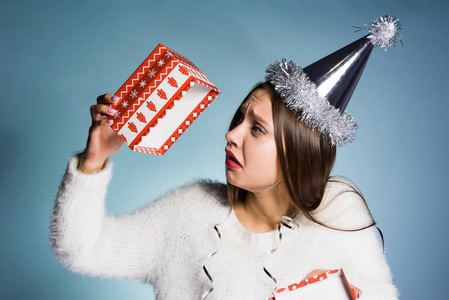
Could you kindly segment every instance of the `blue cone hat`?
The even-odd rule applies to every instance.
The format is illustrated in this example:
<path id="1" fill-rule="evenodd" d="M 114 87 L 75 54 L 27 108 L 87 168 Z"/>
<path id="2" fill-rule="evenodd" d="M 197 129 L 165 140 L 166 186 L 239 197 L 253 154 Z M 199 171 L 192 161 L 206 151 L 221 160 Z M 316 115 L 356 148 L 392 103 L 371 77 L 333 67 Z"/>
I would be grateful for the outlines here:
<path id="1" fill-rule="evenodd" d="M 355 121 L 345 110 L 365 67 L 373 48 L 377 46 L 387 49 L 399 41 L 398 31 L 400 27 L 399 20 L 389 16 L 384 16 L 370 23 L 369 34 L 314 63 L 303 69 L 291 61 L 287 62 L 284 58 L 281 62 L 277 61 L 267 67 L 266 80 L 272 83 L 280 94 L 288 108 L 297 114 L 300 120 L 312 129 L 316 129 L 321 136 L 327 137 L 332 145 L 342 145 L 353 140 L 357 126 Z"/>

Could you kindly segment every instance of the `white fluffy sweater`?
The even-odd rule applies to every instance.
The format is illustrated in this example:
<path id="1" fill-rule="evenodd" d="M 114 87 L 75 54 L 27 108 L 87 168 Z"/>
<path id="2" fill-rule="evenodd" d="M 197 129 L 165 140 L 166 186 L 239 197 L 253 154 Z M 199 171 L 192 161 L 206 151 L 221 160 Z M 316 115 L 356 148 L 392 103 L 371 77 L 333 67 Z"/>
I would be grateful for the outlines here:
<path id="1" fill-rule="evenodd" d="M 329 229 L 312 222 L 300 214 L 296 218 L 298 226 L 295 230 L 283 229 L 283 241 L 277 251 L 267 255 L 268 251 L 276 247 L 279 243 L 277 232 L 253 233 L 242 227 L 228 203 L 225 185 L 216 183 L 200 182 L 175 189 L 142 209 L 130 214 L 119 216 L 105 215 L 104 201 L 112 170 L 112 163 L 108 162 L 104 170 L 94 174 L 83 174 L 77 170 L 77 158 L 71 158 L 58 194 L 52 224 L 52 241 L 55 252 L 61 262 L 72 270 L 84 274 L 109 278 L 132 279 L 152 283 L 158 300 L 187 299 L 197 299 L 212 286 L 202 269 L 204 263 L 214 280 L 214 290 L 206 299 L 226 299 L 263 300 L 270 296 L 275 284 L 263 271 L 264 266 L 277 278 L 279 286 L 301 281 L 311 270 L 343 268 L 350 283 L 360 288 L 363 293 L 362 299 L 397 299 L 397 293 L 375 229 L 371 228 L 356 232 L 346 232 Z M 346 184 L 334 182 L 328 184 L 321 206 L 316 211 L 315 217 L 329 225 L 341 228 L 355 228 L 369 224 L 371 220 L 369 213 L 360 197 L 356 193 L 348 192 L 337 195 L 344 190 L 351 190 Z M 220 240 L 213 227 L 216 223 L 222 236 Z M 218 250 L 217 254 L 208 259 L 208 254 Z"/>

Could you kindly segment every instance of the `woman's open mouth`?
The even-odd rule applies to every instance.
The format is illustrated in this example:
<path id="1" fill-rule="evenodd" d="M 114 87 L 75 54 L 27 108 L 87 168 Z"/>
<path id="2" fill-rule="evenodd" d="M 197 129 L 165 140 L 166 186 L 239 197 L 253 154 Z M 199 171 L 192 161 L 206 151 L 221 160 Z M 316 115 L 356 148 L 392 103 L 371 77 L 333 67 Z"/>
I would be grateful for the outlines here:
<path id="1" fill-rule="evenodd" d="M 227 155 L 226 156 L 226 160 L 225 162 L 226 166 L 232 169 L 237 169 L 242 168 L 242 167 L 239 162 L 235 157 L 231 151 L 227 150 L 225 150 Z"/>

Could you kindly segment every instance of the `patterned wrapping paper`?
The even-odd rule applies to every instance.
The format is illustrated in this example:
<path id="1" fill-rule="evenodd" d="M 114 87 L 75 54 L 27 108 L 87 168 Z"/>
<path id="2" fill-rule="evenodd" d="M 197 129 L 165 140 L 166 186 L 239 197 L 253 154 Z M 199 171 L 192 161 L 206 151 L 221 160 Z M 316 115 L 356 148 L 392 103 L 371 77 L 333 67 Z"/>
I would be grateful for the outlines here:
<path id="1" fill-rule="evenodd" d="M 318 299 L 323 300 L 354 300 L 355 298 L 351 291 L 343 269 L 335 269 L 304 280 L 298 283 L 294 283 L 285 287 L 280 288 L 273 292 L 273 298 L 276 300 L 314 300 Z"/>
<path id="2" fill-rule="evenodd" d="M 159 44 L 128 79 L 115 94 L 120 98 L 119 103 L 110 106 L 117 110 L 112 127 L 133 151 L 163 155 L 208 106 L 220 92 L 214 84 L 187 58 L 161 44 Z"/>

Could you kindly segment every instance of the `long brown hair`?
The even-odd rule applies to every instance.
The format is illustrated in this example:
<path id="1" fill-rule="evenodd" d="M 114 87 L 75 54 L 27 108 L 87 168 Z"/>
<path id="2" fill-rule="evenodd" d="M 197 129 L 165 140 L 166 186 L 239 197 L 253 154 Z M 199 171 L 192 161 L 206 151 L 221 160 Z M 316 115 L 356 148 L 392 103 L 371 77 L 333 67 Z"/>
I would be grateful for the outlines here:
<path id="1" fill-rule="evenodd" d="M 319 136 L 316 130 L 311 129 L 298 120 L 298 116 L 288 109 L 282 100 L 280 94 L 276 91 L 271 83 L 263 82 L 258 84 L 250 91 L 241 104 L 242 105 L 247 101 L 249 97 L 255 90 L 262 89 L 268 92 L 271 98 L 275 140 L 279 162 L 286 187 L 291 200 L 288 215 L 293 216 L 300 211 L 304 213 L 306 217 L 315 222 L 326 227 L 334 229 L 344 230 L 346 229 L 333 228 L 317 220 L 310 213 L 320 206 L 329 177 L 335 161 L 336 153 L 336 146 L 331 144 L 327 138 Z M 233 185 L 228 182 L 228 188 L 229 198 L 232 205 L 244 202 L 248 192 Z M 235 114 L 228 130 L 232 130 L 237 124 L 239 116 Z M 371 225 L 355 230 L 360 230 L 375 225 L 374 219 Z M 361 196 L 359 192 L 353 190 Z"/>

